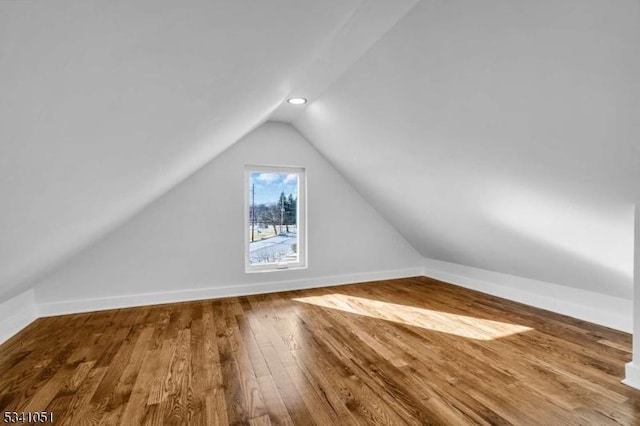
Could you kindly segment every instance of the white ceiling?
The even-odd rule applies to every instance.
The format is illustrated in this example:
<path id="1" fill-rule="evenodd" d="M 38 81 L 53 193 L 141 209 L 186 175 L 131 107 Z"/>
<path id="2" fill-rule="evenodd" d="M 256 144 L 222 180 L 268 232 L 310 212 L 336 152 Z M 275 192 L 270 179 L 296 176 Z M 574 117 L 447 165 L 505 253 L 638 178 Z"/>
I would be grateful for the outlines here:
<path id="1" fill-rule="evenodd" d="M 533 2 L 529 0 L 394 1 L 372 0 L 172 1 L 42 2 L 0 2 L 0 197 L 0 301 L 22 290 L 37 277 L 100 238 L 267 119 L 291 121 L 424 256 L 627 297 L 631 295 L 632 205 L 640 193 L 639 112 L 639 17 L 637 1 L 566 0 Z M 299 110 L 282 103 L 290 94 L 311 97 L 311 104 Z"/>
<path id="2" fill-rule="evenodd" d="M 529 1 L 421 1 L 293 123 L 424 256 L 630 298 L 632 294 L 633 248 L 633 202 L 640 199 L 640 15 L 637 1 L 605 2 L 597 0 Z"/>
<path id="3" fill-rule="evenodd" d="M 351 18 L 370 13 L 381 18 L 370 22 L 368 33 L 374 41 L 416 1 L 401 1 L 394 7 L 380 7 L 382 1 L 345 0 L 197 1 L 178 2 L 171 0 L 88 2 L 80 1 L 52 2 L 44 1 L 0 2 L 0 194 L 3 208 L 0 214 L 0 301 L 28 286 L 29 282 L 113 229 L 158 196 L 196 170 L 263 121 L 270 115 L 297 86 L 305 82 L 320 88 L 329 84 L 327 76 L 315 84 L 305 77 L 326 51 L 339 57 L 343 68 L 360 56 L 369 44 L 346 37 Z M 337 36 L 353 49 L 342 56 L 336 54 L 331 41 Z"/>

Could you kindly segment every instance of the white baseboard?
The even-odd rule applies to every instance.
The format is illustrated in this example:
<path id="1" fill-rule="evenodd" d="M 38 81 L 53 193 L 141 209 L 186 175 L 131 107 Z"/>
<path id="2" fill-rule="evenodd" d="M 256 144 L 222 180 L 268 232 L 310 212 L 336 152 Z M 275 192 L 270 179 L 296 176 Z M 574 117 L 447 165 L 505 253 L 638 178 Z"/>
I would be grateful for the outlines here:
<path id="1" fill-rule="evenodd" d="M 37 308 L 35 303 L 34 290 L 31 289 L 0 304 L 0 345 L 38 318 Z"/>
<path id="2" fill-rule="evenodd" d="M 423 276 L 423 267 L 405 269 L 324 277 L 320 278 L 303 279 L 261 283 L 231 285 L 227 286 L 185 290 L 120 296 L 44 303 L 38 304 L 38 311 L 42 317 L 94 311 L 169 303 L 258 294 L 332 286 L 356 283 L 419 276 Z"/>
<path id="3" fill-rule="evenodd" d="M 18 296 L 0 305 L 0 344 L 39 317 L 51 316 L 168 303 L 277 292 L 417 276 L 426 276 L 500 297 L 603 325 L 626 332 L 632 332 L 632 301 L 573 288 L 431 259 L 426 259 L 424 268 L 419 267 L 396 270 L 333 276 L 307 279 L 248 284 L 243 284 L 175 291 L 118 296 L 89 299 L 36 303 L 33 289 Z"/>
<path id="4" fill-rule="evenodd" d="M 640 368 L 632 362 L 630 362 L 625 365 L 625 379 L 621 381 L 624 384 L 637 389 L 640 389 Z"/>
<path id="5" fill-rule="evenodd" d="M 633 333 L 633 301 L 575 288 L 471 267 L 432 259 L 425 259 L 425 276 L 489 294 L 580 319 L 629 333 Z"/>

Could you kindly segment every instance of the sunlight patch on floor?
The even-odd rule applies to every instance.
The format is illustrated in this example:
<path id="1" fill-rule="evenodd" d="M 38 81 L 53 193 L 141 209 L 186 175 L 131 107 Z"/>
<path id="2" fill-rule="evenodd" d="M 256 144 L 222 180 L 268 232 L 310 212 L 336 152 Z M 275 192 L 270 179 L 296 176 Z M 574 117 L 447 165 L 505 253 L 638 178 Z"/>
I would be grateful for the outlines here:
<path id="1" fill-rule="evenodd" d="M 385 320 L 434 331 L 441 332 L 478 340 L 491 340 L 533 330 L 532 328 L 516 324 L 474 317 L 398 304 L 358 297 L 345 295 L 336 293 L 327 295 L 298 298 L 292 299 L 295 301 L 370 317 Z"/>

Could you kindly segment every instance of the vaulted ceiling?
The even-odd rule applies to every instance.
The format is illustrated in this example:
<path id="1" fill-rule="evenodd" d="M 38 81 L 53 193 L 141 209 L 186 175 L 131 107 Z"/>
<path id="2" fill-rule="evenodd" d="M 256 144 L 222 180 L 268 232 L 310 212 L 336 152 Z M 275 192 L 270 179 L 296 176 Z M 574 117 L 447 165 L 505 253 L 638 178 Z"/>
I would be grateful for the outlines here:
<path id="1" fill-rule="evenodd" d="M 295 125 L 424 256 L 628 298 L 632 295 L 633 253 L 633 204 L 640 193 L 640 15 L 638 2 L 485 0 L 481 1 L 422 1 L 377 43 L 295 121 Z"/>
<path id="2" fill-rule="evenodd" d="M 118 1 L 102 2 L 0 2 L 0 191 L 3 207 L 0 216 L 0 298 L 18 292 L 34 279 L 120 224 L 145 205 L 196 170 L 267 118 L 296 86 L 319 90 L 353 61 L 415 2 L 402 0 L 391 6 L 379 1 L 346 0 L 310 1 L 305 0 L 243 1 Z M 325 56 L 332 58 L 331 68 L 321 62 Z"/>
<path id="3" fill-rule="evenodd" d="M 630 297 L 632 206 L 640 193 L 639 121 L 640 19 L 637 1 L 463 1 L 371 0 L 176 1 L 43 2 L 0 2 L 0 276 L 0 301 L 26 288 L 37 277 L 107 233 L 267 119 L 291 121 L 424 256 Z M 304 95 L 314 101 L 301 113 L 282 102 L 289 95 Z"/>

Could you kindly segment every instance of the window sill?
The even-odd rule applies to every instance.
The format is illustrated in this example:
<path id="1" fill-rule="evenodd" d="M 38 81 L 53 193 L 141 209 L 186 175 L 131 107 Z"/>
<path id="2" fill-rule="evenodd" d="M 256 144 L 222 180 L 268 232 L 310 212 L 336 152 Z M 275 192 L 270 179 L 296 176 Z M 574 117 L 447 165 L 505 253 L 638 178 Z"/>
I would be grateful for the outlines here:
<path id="1" fill-rule="evenodd" d="M 296 270 L 303 270 L 309 267 L 306 265 L 291 265 L 293 266 L 279 267 L 275 266 L 271 267 L 257 268 L 249 268 L 251 269 L 246 268 L 245 271 L 246 274 L 262 273 L 271 272 L 278 272 Z"/>

